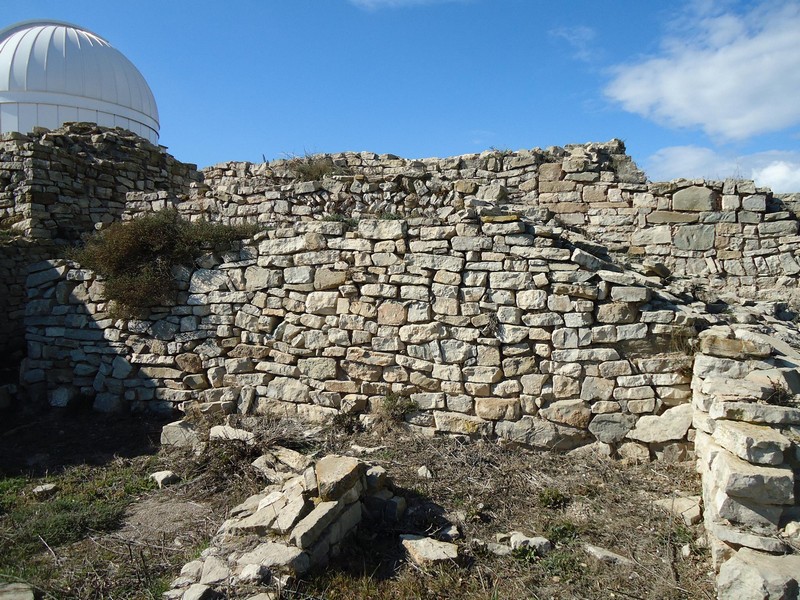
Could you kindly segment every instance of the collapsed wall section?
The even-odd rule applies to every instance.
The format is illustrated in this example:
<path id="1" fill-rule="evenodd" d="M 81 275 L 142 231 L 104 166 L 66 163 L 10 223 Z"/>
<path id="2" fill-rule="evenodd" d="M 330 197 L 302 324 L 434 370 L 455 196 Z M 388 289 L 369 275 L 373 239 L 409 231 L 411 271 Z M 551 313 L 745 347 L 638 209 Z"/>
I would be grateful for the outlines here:
<path id="1" fill-rule="evenodd" d="M 93 397 L 96 409 L 123 408 L 166 410 L 194 401 L 203 411 L 293 414 L 309 418 L 380 412 L 381 406 L 401 396 L 414 404 L 404 417 L 408 427 L 422 431 L 499 437 L 533 446 L 565 449 L 598 440 L 606 450 L 648 459 L 652 454 L 682 459 L 690 449 L 690 358 L 674 351 L 676 341 L 693 334 L 691 316 L 660 296 L 661 281 L 621 269 L 572 244 L 558 229 L 537 225 L 513 215 L 482 215 L 467 210 L 442 221 L 430 219 L 387 220 L 361 219 L 351 231 L 342 221 L 303 221 L 260 234 L 239 249 L 199 260 L 203 267 L 179 273 L 182 288 L 175 306 L 156 308 L 147 320 L 112 320 L 100 278 L 68 261 L 43 262 L 29 280 L 28 329 L 29 356 L 22 376 L 29 389 L 62 406 L 79 397 Z"/>

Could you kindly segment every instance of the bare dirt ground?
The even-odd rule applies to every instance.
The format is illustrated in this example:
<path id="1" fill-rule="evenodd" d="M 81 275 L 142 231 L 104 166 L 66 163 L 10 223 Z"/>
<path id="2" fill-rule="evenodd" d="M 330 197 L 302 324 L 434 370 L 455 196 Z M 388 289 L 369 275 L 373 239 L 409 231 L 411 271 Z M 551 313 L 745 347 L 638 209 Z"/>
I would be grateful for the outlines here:
<path id="1" fill-rule="evenodd" d="M 652 505 L 652 501 L 678 494 L 699 494 L 699 481 L 693 463 L 628 465 L 590 455 L 539 452 L 478 441 L 465 443 L 449 438 L 415 438 L 399 432 L 349 434 L 328 430 L 303 450 L 320 456 L 330 452 L 353 454 L 386 468 L 394 484 L 409 501 L 405 518 L 390 529 L 363 528 L 329 569 L 277 591 L 282 598 L 334 600 L 340 598 L 506 598 L 558 599 L 577 598 L 713 598 L 713 576 L 708 555 L 702 544 L 702 525 L 692 526 Z M 98 477 L 107 464 L 122 461 L 141 475 L 169 467 L 182 477 L 181 483 L 161 490 L 151 489 L 135 496 L 117 529 L 88 533 L 82 540 L 57 548 L 43 548 L 33 562 L 48 566 L 30 575 L 42 598 L 158 598 L 184 564 L 199 554 L 231 508 L 267 484 L 250 466 L 254 451 L 241 448 L 211 448 L 202 456 L 157 450 L 161 422 L 105 419 L 95 415 L 46 416 L 33 426 L 8 422 L 0 426 L 0 474 L 55 472 L 82 461 L 97 465 Z M 403 532 L 444 537 L 450 525 L 455 525 L 462 559 L 456 564 L 424 569 L 411 565 L 404 556 L 398 536 Z M 488 552 L 484 542 L 494 542 L 497 535 L 515 531 L 551 538 L 556 549 L 543 558 L 522 551 L 500 557 Z M 588 543 L 611 550 L 634 561 L 628 566 L 612 566 L 589 557 L 583 548 Z M 381 448 L 369 454 L 353 451 L 353 446 Z M 434 477 L 420 477 L 418 468 L 428 466 Z"/>

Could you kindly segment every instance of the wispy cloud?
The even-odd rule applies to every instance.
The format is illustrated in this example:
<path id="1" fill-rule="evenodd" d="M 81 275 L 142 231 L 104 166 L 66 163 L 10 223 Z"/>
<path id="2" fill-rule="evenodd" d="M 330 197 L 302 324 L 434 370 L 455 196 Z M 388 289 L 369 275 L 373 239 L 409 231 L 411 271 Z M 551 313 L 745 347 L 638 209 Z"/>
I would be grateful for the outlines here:
<path id="1" fill-rule="evenodd" d="M 462 3 L 472 1 L 470 0 L 349 0 L 350 3 L 362 9 L 373 11 L 386 8 L 390 9 L 417 6 L 460 2 Z"/>
<path id="2" fill-rule="evenodd" d="M 722 153 L 706 147 L 692 146 L 675 146 L 661 149 L 644 161 L 645 170 L 651 180 L 669 180 L 681 177 L 690 178 L 724 179 L 730 177 L 753 179 L 757 185 L 770 187 L 774 192 L 800 192 L 800 151 L 779 151 L 775 150 L 743 155 L 731 155 Z"/>
<path id="3" fill-rule="evenodd" d="M 777 131 L 800 123 L 800 37 L 800 0 L 782 0 L 760 3 L 744 15 L 716 9 L 708 2 L 692 3 L 693 12 L 672 24 L 672 33 L 663 40 L 661 54 L 614 67 L 612 80 L 605 90 L 606 95 L 627 110 L 671 127 L 699 127 L 714 138 L 722 140 L 741 140 L 763 133 Z"/>
<path id="4" fill-rule="evenodd" d="M 583 25 L 572 27 L 562 27 L 550 30 L 548 33 L 552 37 L 563 40 L 571 47 L 573 58 L 585 62 L 589 62 L 598 57 L 598 53 L 593 46 L 593 42 L 596 36 L 595 30 L 589 27 Z"/>

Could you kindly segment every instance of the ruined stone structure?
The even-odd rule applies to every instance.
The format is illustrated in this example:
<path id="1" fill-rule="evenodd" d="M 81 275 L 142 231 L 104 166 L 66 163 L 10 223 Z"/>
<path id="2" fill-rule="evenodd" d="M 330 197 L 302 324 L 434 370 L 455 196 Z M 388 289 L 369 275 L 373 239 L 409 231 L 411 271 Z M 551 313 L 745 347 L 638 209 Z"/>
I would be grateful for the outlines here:
<path id="1" fill-rule="evenodd" d="M 30 136 L 14 133 L 4 134 L 0 143 L 0 234 L 3 240 L 0 249 L 0 355 L 13 358 L 16 366 L 23 353 L 25 286 L 26 270 L 29 265 L 59 255 L 65 243 L 79 239 L 81 235 L 120 218 L 125 211 L 127 194 L 131 192 L 155 192 L 166 189 L 172 194 L 187 193 L 190 185 L 201 178 L 194 166 L 182 163 L 139 137 L 121 130 L 102 130 L 87 124 Z"/>
<path id="2" fill-rule="evenodd" d="M 7 347 L 21 344 L 20 314 L 25 314 L 25 350 L 20 383 L 28 398 L 60 406 L 89 397 L 97 410 L 173 410 L 191 404 L 206 412 L 293 415 L 322 420 L 345 412 L 368 420 L 381 405 L 405 396 L 416 405 L 405 417 L 409 431 L 491 437 L 541 448 L 568 449 L 592 443 L 601 453 L 641 459 L 685 460 L 696 450 L 703 479 L 707 529 L 725 581 L 738 581 L 789 547 L 777 538 L 790 535 L 796 514 L 793 428 L 800 424 L 794 401 L 800 390 L 796 353 L 786 342 L 798 331 L 775 303 L 726 317 L 723 303 L 750 297 L 794 302 L 800 268 L 800 239 L 793 201 L 744 181 L 648 183 L 618 142 L 413 161 L 362 152 L 266 164 L 228 163 L 197 172 L 143 140 L 118 132 L 75 126 L 58 132 L 4 137 L 0 221 L 22 235 L 1 245 L 7 321 L 2 331 Z M 180 290 L 173 305 L 157 307 L 140 319 L 111 319 L 98 275 L 56 255 L 57 245 L 109 222 L 169 207 L 190 219 L 259 224 L 264 230 L 225 252 L 211 252 L 177 274 Z M 188 423 L 178 422 L 164 430 L 168 441 L 192 436 Z"/>

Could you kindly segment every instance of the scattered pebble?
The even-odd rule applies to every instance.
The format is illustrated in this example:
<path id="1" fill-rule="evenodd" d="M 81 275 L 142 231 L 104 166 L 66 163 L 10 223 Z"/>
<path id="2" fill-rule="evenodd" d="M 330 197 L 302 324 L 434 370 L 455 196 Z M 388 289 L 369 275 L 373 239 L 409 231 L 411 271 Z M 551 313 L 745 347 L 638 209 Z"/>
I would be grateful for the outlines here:
<path id="1" fill-rule="evenodd" d="M 432 472 L 428 467 L 423 465 L 417 471 L 418 476 L 422 478 L 429 479 L 433 479 L 434 477 L 433 473 Z"/>

